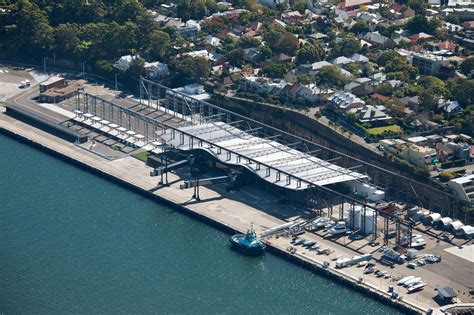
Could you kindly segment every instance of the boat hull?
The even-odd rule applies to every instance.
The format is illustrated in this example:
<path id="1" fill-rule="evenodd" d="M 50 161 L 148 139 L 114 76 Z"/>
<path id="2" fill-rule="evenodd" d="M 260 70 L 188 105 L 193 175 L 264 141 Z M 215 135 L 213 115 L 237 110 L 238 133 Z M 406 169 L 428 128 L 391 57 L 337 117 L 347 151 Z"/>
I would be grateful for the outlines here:
<path id="1" fill-rule="evenodd" d="M 262 242 L 261 246 L 255 247 L 249 247 L 245 246 L 240 243 L 233 236 L 229 238 L 229 240 L 233 248 L 246 254 L 255 256 L 262 255 L 265 251 L 266 245 Z"/>

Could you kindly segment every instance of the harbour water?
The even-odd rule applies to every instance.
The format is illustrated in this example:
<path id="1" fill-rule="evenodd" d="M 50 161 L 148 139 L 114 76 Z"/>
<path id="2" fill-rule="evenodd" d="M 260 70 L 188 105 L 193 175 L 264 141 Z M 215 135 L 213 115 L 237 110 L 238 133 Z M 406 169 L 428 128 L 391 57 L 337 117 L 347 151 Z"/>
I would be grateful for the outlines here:
<path id="1" fill-rule="evenodd" d="M 398 314 L 393 308 L 271 254 L 260 257 L 248 257 L 231 250 L 225 233 L 110 182 L 0 134 L 0 313 L 122 313 L 198 313 L 265 314 L 269 313 L 320 314 Z"/>

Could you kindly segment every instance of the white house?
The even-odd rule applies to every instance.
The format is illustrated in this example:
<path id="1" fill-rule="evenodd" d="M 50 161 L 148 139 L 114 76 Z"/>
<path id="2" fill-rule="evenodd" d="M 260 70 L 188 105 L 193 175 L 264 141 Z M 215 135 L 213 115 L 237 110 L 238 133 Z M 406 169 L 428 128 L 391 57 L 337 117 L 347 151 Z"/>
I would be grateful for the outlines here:
<path id="1" fill-rule="evenodd" d="M 128 70 L 134 59 L 140 58 L 140 56 L 138 55 L 130 56 L 132 55 L 128 55 L 120 57 L 114 65 L 119 70 L 124 72 Z"/>
<path id="2" fill-rule="evenodd" d="M 214 55 L 206 50 L 198 50 L 200 51 L 195 51 L 184 53 L 183 52 L 183 56 L 189 56 L 194 58 L 197 57 L 202 57 L 208 60 L 214 61 Z"/>
<path id="3" fill-rule="evenodd" d="M 211 35 L 209 35 L 205 37 L 203 41 L 205 43 L 203 44 L 209 45 L 214 47 L 218 47 L 220 44 L 220 39 Z"/>
<path id="4" fill-rule="evenodd" d="M 359 117 L 359 121 L 363 123 L 370 123 L 384 121 L 389 120 L 392 118 L 383 111 L 386 109 L 383 105 L 375 106 L 370 105 L 366 105 L 366 106 L 358 110 L 357 113 Z"/>
<path id="5" fill-rule="evenodd" d="M 352 108 L 362 108 L 365 104 L 365 102 L 361 99 L 350 93 L 344 92 L 337 92 L 329 97 L 328 100 L 332 102 L 339 110 L 346 111 Z"/>
<path id="6" fill-rule="evenodd" d="M 165 77 L 169 75 L 169 69 L 167 65 L 163 63 L 159 62 L 154 62 L 150 63 L 146 62 L 145 65 L 146 76 L 152 79 L 157 78 L 161 78 Z"/>

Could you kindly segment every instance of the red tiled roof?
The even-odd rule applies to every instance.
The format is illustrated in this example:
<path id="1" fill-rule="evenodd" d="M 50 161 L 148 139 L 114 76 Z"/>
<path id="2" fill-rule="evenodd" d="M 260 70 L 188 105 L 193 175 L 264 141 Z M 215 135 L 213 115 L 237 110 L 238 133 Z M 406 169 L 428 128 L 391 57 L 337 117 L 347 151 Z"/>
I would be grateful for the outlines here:
<path id="1" fill-rule="evenodd" d="M 379 100 L 383 102 L 388 100 L 390 98 L 388 97 L 378 93 L 373 93 L 371 96 L 371 98 Z"/>
<path id="2" fill-rule="evenodd" d="M 292 94 L 297 93 L 298 89 L 299 91 L 300 85 L 298 84 L 294 84 L 288 91 L 289 94 Z"/>

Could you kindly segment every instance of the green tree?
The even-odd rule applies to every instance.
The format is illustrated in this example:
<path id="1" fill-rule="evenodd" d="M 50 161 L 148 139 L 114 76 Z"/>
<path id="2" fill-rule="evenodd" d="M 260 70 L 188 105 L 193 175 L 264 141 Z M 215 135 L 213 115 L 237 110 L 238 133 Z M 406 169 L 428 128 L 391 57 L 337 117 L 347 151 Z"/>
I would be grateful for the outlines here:
<path id="1" fill-rule="evenodd" d="M 298 51 L 297 56 L 297 63 L 299 64 L 303 64 L 312 63 L 323 60 L 325 54 L 324 50 L 322 46 L 318 44 L 306 44 Z"/>
<path id="2" fill-rule="evenodd" d="M 419 85 L 426 91 L 431 94 L 437 95 L 439 96 L 443 96 L 447 95 L 447 88 L 445 82 L 444 82 L 438 78 L 431 76 L 424 76 L 418 81 L 418 85 Z"/>
<path id="3" fill-rule="evenodd" d="M 113 71 L 113 65 L 109 62 L 105 60 L 98 60 L 95 64 L 95 70 L 100 74 L 105 76 L 109 76 Z"/>
<path id="4" fill-rule="evenodd" d="M 283 53 L 288 55 L 293 56 L 295 55 L 298 49 L 299 43 L 299 41 L 297 37 L 290 33 L 286 33 L 281 36 L 276 44 L 272 48 L 273 51 L 277 53 Z"/>
<path id="5" fill-rule="evenodd" d="M 80 31 L 78 26 L 74 24 L 59 24 L 54 30 L 54 42 L 53 47 L 54 51 L 61 52 L 61 54 L 69 54 L 76 58 L 79 53 L 80 35 Z"/>
<path id="6" fill-rule="evenodd" d="M 116 1 L 116 3 L 110 7 L 112 8 L 113 21 L 120 24 L 124 23 L 128 21 L 136 22 L 139 17 L 145 14 L 146 11 L 141 2 L 137 0 L 120 0 L 122 1 Z"/>
<path id="7" fill-rule="evenodd" d="M 217 11 L 218 7 L 214 0 L 180 0 L 177 7 L 177 16 L 186 21 L 190 19 L 194 19 L 198 20 L 202 19 L 206 16 Z"/>
<path id="8" fill-rule="evenodd" d="M 331 54 L 330 58 L 335 58 L 341 56 L 349 56 L 360 51 L 361 47 L 360 42 L 353 34 L 349 33 L 340 37 L 338 40 L 334 39 L 330 44 L 332 48 Z"/>
<path id="9" fill-rule="evenodd" d="M 265 67 L 261 70 L 263 74 L 271 78 L 283 78 L 289 70 L 287 65 L 281 64 L 272 64 Z"/>
<path id="10" fill-rule="evenodd" d="M 450 23 L 459 25 L 461 23 L 459 18 L 456 14 L 450 13 L 444 18 L 445 21 Z"/>
<path id="11" fill-rule="evenodd" d="M 194 58 L 190 57 L 185 57 L 178 61 L 176 69 L 178 74 L 178 79 L 181 83 L 184 82 L 200 82 L 204 81 L 208 79 L 211 73 L 211 66 L 208 60 L 202 57 L 198 57 Z"/>
<path id="12" fill-rule="evenodd" d="M 406 77 L 405 81 L 410 78 L 414 79 L 418 73 L 418 69 L 409 64 L 408 60 L 403 56 L 397 53 L 396 51 L 391 50 L 383 53 L 378 57 L 377 62 L 379 66 L 385 67 L 385 72 L 394 74 L 393 77 L 402 78 Z"/>
<path id="13" fill-rule="evenodd" d="M 15 35 L 17 40 L 16 44 L 18 49 L 24 53 L 25 52 L 32 54 L 39 54 L 47 50 L 51 47 L 53 36 L 53 28 L 48 23 L 48 17 L 38 6 L 38 5 L 27 0 L 19 0 L 17 4 L 16 25 L 16 33 Z"/>
<path id="14" fill-rule="evenodd" d="M 458 79 L 448 81 L 448 87 L 451 95 L 453 99 L 459 102 L 462 106 L 466 107 L 470 105 L 474 104 L 474 80 L 470 80 L 458 78 Z"/>
<path id="15" fill-rule="evenodd" d="M 207 33 L 210 34 L 214 34 L 222 31 L 226 29 L 227 27 L 224 21 L 221 17 L 214 17 L 216 18 L 207 19 L 203 21 L 201 25 L 202 31 Z"/>
<path id="16" fill-rule="evenodd" d="M 374 91 L 377 93 L 387 96 L 388 96 L 392 95 L 393 91 L 393 90 L 392 86 L 388 83 L 383 83 L 376 86 Z"/>
<path id="17" fill-rule="evenodd" d="M 473 72 L 474 68 L 474 57 L 470 57 L 462 62 L 460 66 L 460 69 L 462 73 L 466 75 L 470 75 Z"/>
<path id="18" fill-rule="evenodd" d="M 260 57 L 263 60 L 265 60 L 269 58 L 273 55 L 273 52 L 270 47 L 263 45 L 259 47 Z"/>
<path id="19" fill-rule="evenodd" d="M 256 47 L 260 46 L 261 43 L 260 40 L 254 37 L 250 36 L 244 36 L 240 38 L 238 45 L 243 48 L 245 49 L 248 48 Z"/>
<path id="20" fill-rule="evenodd" d="M 347 81 L 347 80 L 341 72 L 338 67 L 337 67 L 333 65 L 327 65 L 329 66 L 325 66 L 320 69 L 316 76 L 319 84 L 323 86 L 333 87 L 334 86 L 340 87 L 344 85 Z"/>
<path id="21" fill-rule="evenodd" d="M 226 54 L 226 57 L 230 64 L 234 66 L 240 66 L 244 63 L 245 53 L 243 49 L 241 48 L 237 48 L 230 51 L 230 52 Z"/>
<path id="22" fill-rule="evenodd" d="M 363 21 L 358 21 L 350 28 L 350 32 L 357 34 L 361 34 L 366 33 L 370 31 L 370 28 L 367 22 Z"/>
<path id="23" fill-rule="evenodd" d="M 155 30 L 149 36 L 150 40 L 147 44 L 145 48 L 145 52 L 147 56 L 154 60 L 162 60 L 168 55 L 170 48 L 171 44 L 171 40 L 169 35 L 164 32 L 159 30 Z"/>
<path id="24" fill-rule="evenodd" d="M 424 32 L 430 34 L 435 34 L 436 29 L 440 27 L 441 23 L 438 19 L 434 18 L 429 19 L 424 15 L 416 15 L 416 16 L 409 20 L 406 24 L 406 29 L 410 31 L 412 33 L 417 33 Z"/>

